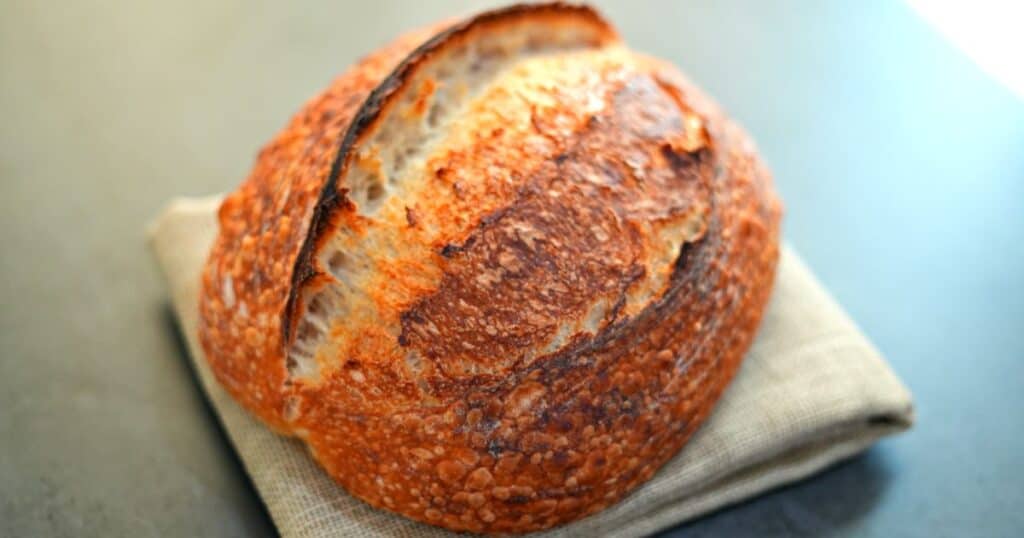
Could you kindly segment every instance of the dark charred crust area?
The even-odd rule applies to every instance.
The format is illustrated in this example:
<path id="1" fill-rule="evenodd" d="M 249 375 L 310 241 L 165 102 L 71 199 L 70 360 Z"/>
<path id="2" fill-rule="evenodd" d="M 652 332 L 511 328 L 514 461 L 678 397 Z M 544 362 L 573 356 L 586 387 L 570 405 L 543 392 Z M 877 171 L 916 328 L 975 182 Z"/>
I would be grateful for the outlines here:
<path id="1" fill-rule="evenodd" d="M 419 216 L 418 211 L 413 208 L 406 206 L 405 211 L 407 225 L 411 228 L 416 227 L 419 223 Z"/>
<path id="2" fill-rule="evenodd" d="M 614 31 L 594 10 L 587 6 L 557 2 L 545 4 L 519 4 L 486 12 L 455 25 L 429 39 L 410 53 L 373 91 L 361 106 L 343 135 L 330 171 L 310 218 L 309 232 L 299 251 L 294 264 L 291 290 L 282 317 L 282 342 L 285 346 L 290 341 L 296 324 L 297 304 L 303 286 L 310 274 L 317 272 L 313 262 L 318 244 L 325 233 L 333 228 L 331 214 L 344 209 L 345 193 L 343 188 L 339 189 L 339 179 L 347 166 L 353 148 L 370 126 L 376 122 L 394 97 L 411 79 L 417 68 L 448 42 L 482 25 L 513 20 L 517 18 L 545 16 L 551 14 L 577 16 L 603 28 L 609 36 L 615 36 Z"/>
<path id="3" fill-rule="evenodd" d="M 460 246 L 446 245 L 440 254 L 450 260 L 438 291 L 421 300 L 402 316 L 401 342 L 437 364 L 439 370 L 452 379 L 472 378 L 481 368 L 517 368 L 523 361 L 536 358 L 522 351 L 540 348 L 554 337 L 563 320 L 584 319 L 596 298 L 605 298 L 604 311 L 597 320 L 601 325 L 616 318 L 630 287 L 645 271 L 636 261 L 647 253 L 638 228 L 647 221 L 674 218 L 710 204 L 707 177 L 712 174 L 706 146 L 685 155 L 670 149 L 670 160 L 662 146 L 683 130 L 683 118 L 673 102 L 645 75 L 627 80 L 612 96 L 610 108 L 567 145 L 566 150 L 534 174 L 513 204 L 495 212 Z"/>
<path id="4" fill-rule="evenodd" d="M 453 258 L 458 254 L 467 250 L 476 242 L 476 236 L 472 236 L 460 245 L 450 243 L 445 245 L 440 252 L 441 255 L 446 258 Z"/>

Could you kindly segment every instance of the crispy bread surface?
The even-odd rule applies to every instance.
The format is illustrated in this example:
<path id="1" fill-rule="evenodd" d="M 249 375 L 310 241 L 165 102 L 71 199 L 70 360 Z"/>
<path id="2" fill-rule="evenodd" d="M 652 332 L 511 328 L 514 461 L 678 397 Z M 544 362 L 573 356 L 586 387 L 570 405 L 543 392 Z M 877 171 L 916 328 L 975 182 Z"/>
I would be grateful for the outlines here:
<path id="1" fill-rule="evenodd" d="M 524 532 L 548 528 L 600 511 L 643 483 L 678 451 L 711 410 L 749 347 L 768 298 L 778 255 L 780 204 L 750 138 L 671 65 L 628 51 L 610 26 L 589 8 L 559 4 L 514 6 L 407 34 L 358 63 L 310 102 L 261 153 L 251 175 L 220 207 L 220 231 L 202 277 L 199 336 L 216 377 L 239 402 L 277 431 L 303 439 L 323 468 L 352 494 L 378 507 L 449 529 L 482 532 Z"/>

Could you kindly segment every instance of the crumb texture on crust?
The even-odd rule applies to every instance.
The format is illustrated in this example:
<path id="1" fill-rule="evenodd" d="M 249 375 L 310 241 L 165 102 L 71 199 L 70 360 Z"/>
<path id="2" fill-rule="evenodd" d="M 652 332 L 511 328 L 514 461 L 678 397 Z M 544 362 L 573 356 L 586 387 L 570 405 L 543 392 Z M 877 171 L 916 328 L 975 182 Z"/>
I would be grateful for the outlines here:
<path id="1" fill-rule="evenodd" d="M 214 371 L 234 397 L 278 431 L 303 438 L 320 464 L 348 491 L 375 506 L 457 531 L 522 532 L 546 529 L 604 509 L 647 479 L 682 446 L 711 410 L 751 342 L 769 294 L 777 260 L 780 208 L 767 173 L 747 135 L 669 64 L 630 52 L 597 14 L 586 7 L 549 4 L 512 7 L 406 35 L 358 63 L 304 108 L 260 155 L 252 175 L 220 208 L 221 231 L 203 275 L 200 338 Z"/>

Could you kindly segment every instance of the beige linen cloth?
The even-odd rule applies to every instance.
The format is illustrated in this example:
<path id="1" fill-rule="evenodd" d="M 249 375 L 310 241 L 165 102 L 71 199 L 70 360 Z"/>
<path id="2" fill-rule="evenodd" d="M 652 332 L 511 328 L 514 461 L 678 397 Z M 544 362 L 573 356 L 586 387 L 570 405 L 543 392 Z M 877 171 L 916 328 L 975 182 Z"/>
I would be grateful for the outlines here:
<path id="1" fill-rule="evenodd" d="M 596 515 L 546 533 L 552 536 L 635 536 L 646 535 L 813 474 L 838 461 L 861 452 L 882 437 L 907 429 L 913 420 L 911 395 L 875 350 L 789 247 L 783 249 L 773 296 L 758 335 L 739 372 L 710 417 L 679 454 L 664 466 L 651 480 L 616 505 Z M 149 240 L 166 277 L 175 310 L 202 385 L 280 533 L 286 537 L 359 536 L 441 536 L 446 532 L 371 507 L 347 494 L 321 471 L 299 442 L 276 435 L 250 416 L 219 386 L 209 370 L 197 340 L 197 296 L 200 270 L 216 232 L 215 212 L 219 197 L 175 200 L 151 226 Z"/>

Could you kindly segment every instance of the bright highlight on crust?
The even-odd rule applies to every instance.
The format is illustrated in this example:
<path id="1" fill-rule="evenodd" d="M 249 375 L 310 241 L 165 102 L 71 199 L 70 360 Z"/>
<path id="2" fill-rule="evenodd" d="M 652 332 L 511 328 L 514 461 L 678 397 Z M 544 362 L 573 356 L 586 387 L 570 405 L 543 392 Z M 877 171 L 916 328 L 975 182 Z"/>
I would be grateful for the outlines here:
<path id="1" fill-rule="evenodd" d="M 375 506 L 448 529 L 481 532 L 525 532 L 548 528 L 603 510 L 646 480 L 681 447 L 709 413 L 753 338 L 770 290 L 778 249 L 779 206 L 767 175 L 745 134 L 669 65 L 628 51 L 605 21 L 587 7 L 535 3 L 489 12 L 463 22 L 403 36 L 350 69 L 314 100 L 262 151 L 252 175 L 220 208 L 221 231 L 204 272 L 199 333 L 213 371 L 235 398 L 276 430 L 303 438 L 324 470 L 354 495 Z"/>

